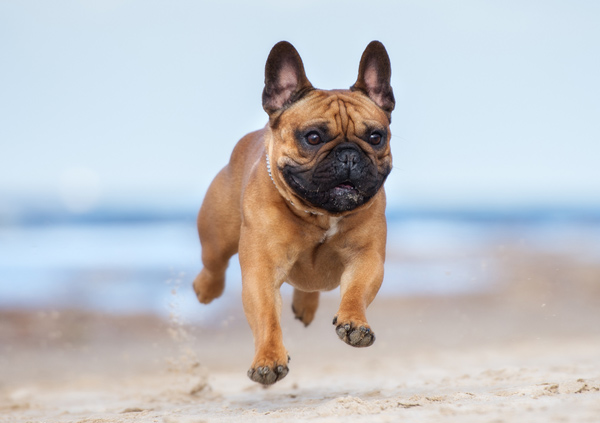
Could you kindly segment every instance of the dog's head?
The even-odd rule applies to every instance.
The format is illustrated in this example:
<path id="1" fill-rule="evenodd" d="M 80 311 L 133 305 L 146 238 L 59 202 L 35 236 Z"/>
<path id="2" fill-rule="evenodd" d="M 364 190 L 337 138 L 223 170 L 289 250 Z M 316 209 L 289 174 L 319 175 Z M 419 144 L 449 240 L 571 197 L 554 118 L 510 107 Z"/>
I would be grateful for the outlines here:
<path id="1" fill-rule="evenodd" d="M 289 42 L 280 42 L 273 47 L 267 60 L 265 72 L 265 87 L 263 93 L 263 107 L 270 116 L 266 142 L 267 153 L 270 159 L 273 180 L 287 198 L 303 204 L 308 208 L 335 214 L 340 214 L 354 210 L 368 203 L 381 188 L 392 167 L 389 126 L 395 102 L 390 82 L 391 70 L 389 58 L 383 44 L 374 40 L 365 49 L 360 62 L 357 82 L 348 90 L 321 90 L 313 88 L 306 76 L 301 58 L 295 48 Z"/>

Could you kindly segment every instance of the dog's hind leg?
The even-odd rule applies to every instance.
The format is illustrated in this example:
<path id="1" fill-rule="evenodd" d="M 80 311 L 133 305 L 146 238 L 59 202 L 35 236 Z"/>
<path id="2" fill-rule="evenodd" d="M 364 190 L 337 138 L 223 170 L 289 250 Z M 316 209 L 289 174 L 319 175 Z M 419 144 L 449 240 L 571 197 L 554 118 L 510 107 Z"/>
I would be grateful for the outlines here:
<path id="1" fill-rule="evenodd" d="M 198 230 L 202 247 L 202 260 L 204 267 L 192 283 L 199 301 L 206 305 L 223 293 L 225 281 L 225 272 L 229 264 L 229 260 L 238 250 L 241 220 L 238 197 L 231 185 L 227 166 L 214 179 L 207 192 L 198 216 Z"/>
<path id="2" fill-rule="evenodd" d="M 296 319 L 300 320 L 305 326 L 308 326 L 314 318 L 319 302 L 319 298 L 320 292 L 317 291 L 313 292 L 306 292 L 294 289 L 292 305 L 292 309 Z"/>

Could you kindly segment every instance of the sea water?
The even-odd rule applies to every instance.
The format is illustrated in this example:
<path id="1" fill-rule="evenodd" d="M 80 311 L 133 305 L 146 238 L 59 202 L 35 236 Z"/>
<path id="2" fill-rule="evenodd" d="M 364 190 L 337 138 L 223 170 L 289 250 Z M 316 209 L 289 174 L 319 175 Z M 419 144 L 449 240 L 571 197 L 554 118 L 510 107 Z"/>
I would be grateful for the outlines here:
<path id="1" fill-rule="evenodd" d="M 205 308 L 199 307 L 190 284 L 200 269 L 200 247 L 193 219 L 165 221 L 33 224 L 21 224 L 0 227 L 0 308 L 37 310 L 78 309 L 112 313 L 132 313 L 147 312 L 167 315 L 176 300 L 179 312 L 194 318 L 202 319 Z M 498 254 L 509 245 L 550 253 L 577 254 L 580 259 L 600 262 L 600 223 L 596 221 L 564 220 L 510 221 L 485 221 L 452 217 L 448 218 L 392 217 L 388 219 L 388 246 L 384 282 L 378 295 L 454 295 L 486 292 L 494 289 L 502 275 Z M 229 298 L 239 298 L 241 290 L 241 277 L 238 259 L 234 255 L 227 273 L 226 290 L 223 299 L 216 300 L 212 309 L 226 306 Z M 283 295 L 289 295 L 292 288 L 286 287 Z"/>

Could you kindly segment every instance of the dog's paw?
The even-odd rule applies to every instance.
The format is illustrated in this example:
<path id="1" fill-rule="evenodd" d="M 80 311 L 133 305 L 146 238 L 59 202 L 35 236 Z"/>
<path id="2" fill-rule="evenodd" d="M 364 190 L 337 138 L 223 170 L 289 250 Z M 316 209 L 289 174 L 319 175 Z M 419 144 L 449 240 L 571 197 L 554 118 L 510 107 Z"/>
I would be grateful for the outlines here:
<path id="1" fill-rule="evenodd" d="M 271 385 L 284 378 L 288 374 L 289 370 L 288 366 L 286 365 L 274 363 L 272 366 L 261 366 L 254 368 L 249 369 L 247 373 L 249 378 L 254 381 L 260 383 L 264 385 Z"/>
<path id="2" fill-rule="evenodd" d="M 216 298 L 220 297 L 224 291 L 225 281 L 224 276 L 216 276 L 204 268 L 194 280 L 193 285 L 194 290 L 200 303 L 208 304 Z"/>
<path id="3" fill-rule="evenodd" d="M 292 310 L 296 319 L 301 321 L 304 325 L 305 327 L 309 325 L 313 320 L 315 315 L 315 311 L 317 311 L 313 308 L 303 308 L 299 310 L 292 303 Z"/>
<path id="4" fill-rule="evenodd" d="M 319 304 L 319 292 L 305 292 L 295 289 L 294 291 L 292 305 L 292 310 L 296 319 L 300 320 L 307 327 L 313 320 Z"/>
<path id="5" fill-rule="evenodd" d="M 337 315 L 333 320 L 333 324 L 336 325 L 336 332 L 339 338 L 349 345 L 356 347 L 367 347 L 372 345 L 375 340 L 375 334 L 367 324 L 356 324 L 352 322 L 338 323 Z"/>

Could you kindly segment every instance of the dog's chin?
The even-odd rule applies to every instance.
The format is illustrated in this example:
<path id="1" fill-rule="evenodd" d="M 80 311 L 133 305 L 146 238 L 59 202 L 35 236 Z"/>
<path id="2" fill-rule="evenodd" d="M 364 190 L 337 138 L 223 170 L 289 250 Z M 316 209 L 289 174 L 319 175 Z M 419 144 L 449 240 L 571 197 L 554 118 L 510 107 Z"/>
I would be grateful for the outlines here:
<path id="1" fill-rule="evenodd" d="M 348 181 L 335 185 L 331 188 L 319 189 L 313 189 L 307 188 L 303 182 L 293 175 L 287 174 L 285 179 L 289 187 L 301 198 L 316 207 L 331 213 L 341 213 L 351 211 L 367 203 L 376 193 L 379 189 L 375 189 L 372 193 L 361 192 L 352 182 Z M 376 185 L 380 187 L 381 183 Z"/>
<path id="2" fill-rule="evenodd" d="M 341 212 L 350 211 L 366 203 L 370 198 L 359 192 L 352 184 L 347 183 L 343 183 L 336 186 L 328 192 L 327 201 L 323 204 L 319 206 L 331 212 Z"/>

